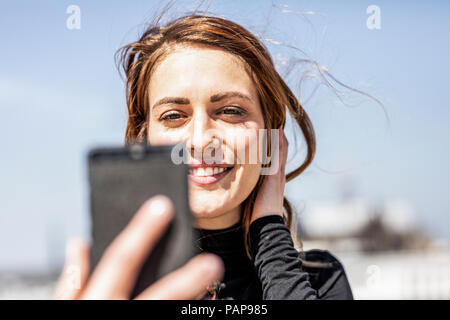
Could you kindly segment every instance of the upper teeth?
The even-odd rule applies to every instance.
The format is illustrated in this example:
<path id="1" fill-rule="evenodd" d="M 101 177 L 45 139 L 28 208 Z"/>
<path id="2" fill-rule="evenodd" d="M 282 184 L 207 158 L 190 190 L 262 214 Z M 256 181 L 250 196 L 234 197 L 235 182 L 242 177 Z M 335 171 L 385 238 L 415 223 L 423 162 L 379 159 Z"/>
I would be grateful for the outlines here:
<path id="1" fill-rule="evenodd" d="M 202 167 L 198 168 L 190 169 L 190 173 L 195 176 L 211 176 L 225 171 L 226 169 L 227 168 L 219 167 L 207 167 L 201 168 Z"/>

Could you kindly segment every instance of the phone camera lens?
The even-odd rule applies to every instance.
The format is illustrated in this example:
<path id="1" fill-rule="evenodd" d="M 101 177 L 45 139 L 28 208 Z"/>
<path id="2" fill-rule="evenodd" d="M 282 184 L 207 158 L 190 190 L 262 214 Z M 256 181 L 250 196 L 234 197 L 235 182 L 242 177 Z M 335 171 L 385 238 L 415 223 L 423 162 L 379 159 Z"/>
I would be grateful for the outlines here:
<path id="1" fill-rule="evenodd" d="M 142 144 L 134 144 L 129 147 L 129 149 L 131 158 L 135 160 L 139 160 L 145 157 L 145 146 Z"/>

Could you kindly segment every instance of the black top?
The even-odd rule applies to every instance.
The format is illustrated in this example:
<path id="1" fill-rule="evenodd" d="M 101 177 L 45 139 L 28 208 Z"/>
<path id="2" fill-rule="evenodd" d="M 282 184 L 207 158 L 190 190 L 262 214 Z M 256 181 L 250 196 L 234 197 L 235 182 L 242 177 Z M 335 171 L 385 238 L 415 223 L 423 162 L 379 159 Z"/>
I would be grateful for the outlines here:
<path id="1" fill-rule="evenodd" d="M 352 292 L 342 264 L 326 250 L 311 250 L 300 253 L 295 249 L 290 232 L 281 216 L 271 215 L 256 220 L 250 225 L 249 236 L 251 259 L 246 255 L 244 244 L 243 231 L 240 223 L 225 229 L 213 230 L 195 229 L 198 249 L 205 252 L 211 252 L 221 257 L 225 266 L 225 273 L 222 283 L 216 286 L 206 298 L 213 296 L 218 299 L 254 300 L 269 299 L 285 300 L 290 299 L 298 300 L 305 299 L 353 299 Z M 321 266 L 316 266 L 319 261 Z"/>

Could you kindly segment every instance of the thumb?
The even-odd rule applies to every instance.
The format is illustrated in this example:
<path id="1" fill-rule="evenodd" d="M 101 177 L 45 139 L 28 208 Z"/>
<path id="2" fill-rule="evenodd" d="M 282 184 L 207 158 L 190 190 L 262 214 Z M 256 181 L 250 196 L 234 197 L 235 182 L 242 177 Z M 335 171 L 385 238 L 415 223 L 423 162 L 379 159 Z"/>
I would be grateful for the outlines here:
<path id="1" fill-rule="evenodd" d="M 67 244 L 66 249 L 66 259 L 64 267 L 57 284 L 53 299 L 66 300 L 70 300 L 78 298 L 87 281 L 89 272 L 89 245 L 87 241 L 81 238 L 71 238 Z"/>

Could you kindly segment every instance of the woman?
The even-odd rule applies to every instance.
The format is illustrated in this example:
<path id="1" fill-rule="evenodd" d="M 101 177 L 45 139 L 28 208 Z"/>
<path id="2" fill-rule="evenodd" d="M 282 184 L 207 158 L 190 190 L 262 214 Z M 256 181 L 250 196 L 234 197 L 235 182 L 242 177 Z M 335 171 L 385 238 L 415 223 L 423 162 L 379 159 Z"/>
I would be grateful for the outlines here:
<path id="1" fill-rule="evenodd" d="M 329 252 L 317 250 L 299 254 L 294 245 L 289 228 L 292 224 L 292 210 L 284 195 L 285 183 L 302 173 L 312 161 L 315 153 L 315 137 L 311 122 L 297 99 L 276 71 L 269 53 L 256 37 L 242 27 L 226 19 L 201 15 L 191 15 L 174 20 L 163 27 L 153 26 L 148 28 L 139 40 L 126 46 L 119 52 L 126 79 L 126 93 L 129 116 L 126 132 L 126 142 L 146 141 L 152 145 L 184 143 L 188 146 L 190 167 L 189 182 L 190 208 L 196 219 L 197 243 L 199 249 L 204 252 L 184 267 L 158 281 L 138 297 L 144 299 L 198 298 L 267 299 L 352 299 L 352 293 L 341 264 Z M 63 288 L 58 292 L 62 298 L 127 298 L 144 258 L 169 221 L 172 213 L 170 202 L 162 196 L 145 203 L 130 224 L 112 244 L 88 281 L 88 246 L 82 242 L 75 244 L 67 265 L 76 265 L 81 271 L 80 289 L 68 290 Z M 258 134 L 243 137 L 242 132 L 281 128 L 276 150 L 279 161 L 273 174 L 262 175 L 262 169 L 275 163 L 265 164 L 259 157 L 255 163 L 238 157 L 241 150 L 246 154 L 259 140 Z M 288 143 L 283 131 L 288 111 L 302 131 L 308 146 L 305 160 L 300 167 L 286 175 L 285 171 Z M 221 162 L 211 164 L 203 157 L 212 145 L 215 153 L 222 153 Z"/>

